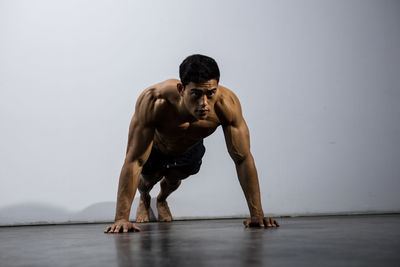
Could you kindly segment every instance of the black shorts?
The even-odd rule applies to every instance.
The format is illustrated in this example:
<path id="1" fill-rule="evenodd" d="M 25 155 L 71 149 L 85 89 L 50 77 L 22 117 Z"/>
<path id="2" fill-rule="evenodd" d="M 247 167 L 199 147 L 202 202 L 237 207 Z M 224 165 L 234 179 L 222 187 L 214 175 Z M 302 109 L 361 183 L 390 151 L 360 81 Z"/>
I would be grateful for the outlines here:
<path id="1" fill-rule="evenodd" d="M 202 139 L 182 154 L 175 156 L 166 155 L 160 151 L 153 147 L 150 155 L 148 159 L 144 165 L 142 169 L 142 175 L 148 177 L 161 179 L 169 169 L 178 170 L 188 175 L 192 175 L 197 173 L 200 169 L 202 162 L 202 158 L 205 152 L 205 148 L 203 144 L 203 140 Z"/>

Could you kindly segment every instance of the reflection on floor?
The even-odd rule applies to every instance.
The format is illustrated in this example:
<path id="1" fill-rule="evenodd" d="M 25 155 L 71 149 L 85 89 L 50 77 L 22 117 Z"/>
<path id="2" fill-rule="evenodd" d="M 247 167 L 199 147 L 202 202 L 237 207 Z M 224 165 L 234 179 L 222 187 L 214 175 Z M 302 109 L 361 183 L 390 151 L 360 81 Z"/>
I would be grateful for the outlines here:
<path id="1" fill-rule="evenodd" d="M 121 234 L 103 234 L 104 224 L 44 226 L 0 227 L 0 266 L 169 266 L 343 266 L 400 266 L 400 215 L 373 215 L 371 216 L 348 216 L 280 218 L 281 227 L 277 229 L 247 229 L 243 227 L 242 220 L 215 220 L 177 221 L 170 223 L 155 223 L 141 224 L 142 232 Z"/>

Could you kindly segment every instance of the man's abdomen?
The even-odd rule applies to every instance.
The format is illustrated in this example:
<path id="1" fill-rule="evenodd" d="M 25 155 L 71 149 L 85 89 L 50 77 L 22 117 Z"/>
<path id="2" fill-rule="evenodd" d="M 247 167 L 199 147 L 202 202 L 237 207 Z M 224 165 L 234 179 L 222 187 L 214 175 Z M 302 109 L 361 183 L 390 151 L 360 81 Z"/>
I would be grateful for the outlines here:
<path id="1" fill-rule="evenodd" d="M 202 158 L 205 153 L 205 148 L 203 144 L 203 139 L 201 139 L 187 150 L 179 155 L 169 155 L 165 154 L 155 147 L 153 147 L 151 153 L 142 170 L 142 174 L 145 176 L 160 175 L 165 175 L 168 170 L 173 169 L 178 170 L 188 175 L 192 175 L 197 173 L 200 169 L 202 162 Z"/>

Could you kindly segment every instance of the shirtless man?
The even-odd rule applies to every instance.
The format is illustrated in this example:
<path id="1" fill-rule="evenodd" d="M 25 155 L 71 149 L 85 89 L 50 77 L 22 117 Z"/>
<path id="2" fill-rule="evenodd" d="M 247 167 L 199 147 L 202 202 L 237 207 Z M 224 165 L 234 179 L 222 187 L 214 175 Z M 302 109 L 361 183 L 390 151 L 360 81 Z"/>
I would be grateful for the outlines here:
<path id="1" fill-rule="evenodd" d="M 117 200 L 115 221 L 112 226 L 107 226 L 104 232 L 111 233 L 134 231 L 140 231 L 139 227 L 129 221 L 130 210 L 137 188 L 141 194 L 136 216 L 136 222 L 149 222 L 150 196 L 149 192 L 159 180 L 161 189 L 157 199 L 158 220 L 164 222 L 170 222 L 172 218 L 166 199 L 174 191 L 178 188 L 182 180 L 199 171 L 204 153 L 203 139 L 211 134 L 221 125 L 223 129 L 228 151 L 236 166 L 237 174 L 249 208 L 251 218 L 243 222 L 246 227 L 279 227 L 278 222 L 264 215 L 262 208 L 258 178 L 256 169 L 250 149 L 249 131 L 242 115 L 240 103 L 235 94 L 227 88 L 219 85 L 220 72 L 216 62 L 212 58 L 201 55 L 193 55 L 186 58 L 180 66 L 180 80 L 172 79 L 159 83 L 144 90 L 137 100 L 135 112 L 130 124 L 126 158 L 120 174 Z"/>

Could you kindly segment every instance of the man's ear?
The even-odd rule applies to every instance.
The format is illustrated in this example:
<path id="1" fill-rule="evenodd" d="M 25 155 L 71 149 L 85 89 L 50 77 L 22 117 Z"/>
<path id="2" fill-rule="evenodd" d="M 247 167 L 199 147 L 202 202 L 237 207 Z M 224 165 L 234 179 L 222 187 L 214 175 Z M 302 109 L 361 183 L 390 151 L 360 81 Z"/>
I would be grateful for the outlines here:
<path id="1" fill-rule="evenodd" d="M 183 95 L 184 89 L 185 89 L 182 83 L 178 83 L 177 85 L 177 89 L 180 94 Z"/>

